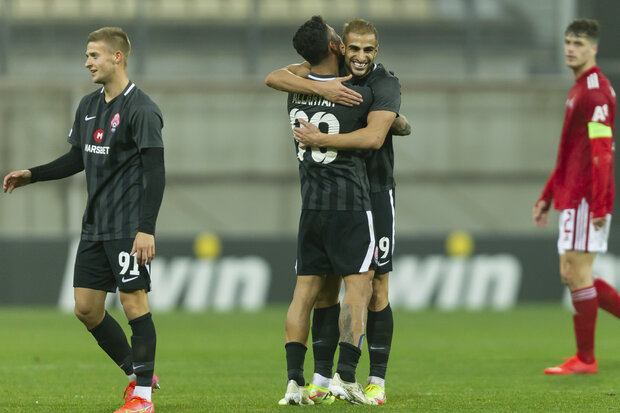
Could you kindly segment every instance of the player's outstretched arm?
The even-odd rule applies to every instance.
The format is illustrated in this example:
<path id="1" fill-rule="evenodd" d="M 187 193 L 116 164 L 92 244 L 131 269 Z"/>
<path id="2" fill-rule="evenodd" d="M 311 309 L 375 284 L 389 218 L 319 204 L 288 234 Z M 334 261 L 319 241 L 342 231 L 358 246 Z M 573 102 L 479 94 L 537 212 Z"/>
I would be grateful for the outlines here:
<path id="1" fill-rule="evenodd" d="M 310 73 L 310 65 L 306 62 L 303 63 L 290 65 L 285 68 L 279 69 L 272 72 L 266 77 L 265 81 L 266 85 L 277 90 L 295 93 L 317 94 L 332 102 L 346 106 L 352 106 L 360 104 L 363 100 L 361 95 L 353 90 L 343 85 L 342 83 L 350 80 L 352 76 L 338 77 L 329 81 L 315 81 L 306 78 Z"/>
<path id="2" fill-rule="evenodd" d="M 400 114 L 394 121 L 391 126 L 390 131 L 393 135 L 402 136 L 406 136 L 411 134 L 412 130 L 411 126 L 407 119 L 404 115 Z"/>
<path id="3" fill-rule="evenodd" d="M 331 147 L 339 149 L 378 149 L 382 146 L 386 136 L 397 114 L 390 111 L 373 111 L 368 114 L 366 127 L 346 134 L 327 134 L 323 133 L 315 126 L 299 118 L 300 126 L 293 129 L 295 139 L 305 146 Z"/>
<path id="4" fill-rule="evenodd" d="M 67 177 L 84 170 L 84 167 L 81 148 L 72 146 L 68 153 L 47 164 L 31 168 L 27 170 L 17 171 L 12 172 L 5 177 L 3 184 L 3 191 L 11 193 L 15 188 L 40 181 L 55 180 Z"/>
<path id="5" fill-rule="evenodd" d="M 8 191 L 10 194 L 16 188 L 24 186 L 30 184 L 31 180 L 31 174 L 30 170 L 18 170 L 11 172 L 4 177 L 3 184 L 3 192 L 5 193 Z"/>

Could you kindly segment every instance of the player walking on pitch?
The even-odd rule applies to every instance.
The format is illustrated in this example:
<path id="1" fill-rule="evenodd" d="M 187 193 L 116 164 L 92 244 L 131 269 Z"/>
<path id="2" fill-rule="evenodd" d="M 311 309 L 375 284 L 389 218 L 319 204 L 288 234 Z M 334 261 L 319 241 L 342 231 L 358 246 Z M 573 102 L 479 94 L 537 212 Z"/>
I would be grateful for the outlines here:
<path id="1" fill-rule="evenodd" d="M 71 148 L 68 153 L 45 165 L 9 173 L 4 177 L 3 190 L 10 193 L 16 188 L 40 181 L 61 179 L 85 170 L 88 198 L 83 218 L 81 239 L 76 258 L 74 276 L 75 314 L 96 339 L 99 345 L 127 375 L 130 382 L 125 391 L 125 404 L 115 413 L 154 412 L 151 399 L 152 387 L 159 387 L 153 372 L 156 346 L 156 332 L 149 308 L 147 294 L 150 289 L 150 264 L 155 254 L 155 225 L 165 186 L 165 174 L 162 136 L 163 118 L 158 106 L 127 77 L 126 69 L 131 47 L 126 33 L 121 28 L 105 27 L 90 33 L 87 43 L 85 67 L 90 71 L 93 82 L 104 86 L 83 97 L 76 111 L 75 120 L 68 138 Z M 119 288 L 121 302 L 132 330 L 131 347 L 122 328 L 105 309 L 106 292 L 114 292 Z"/>
<path id="2" fill-rule="evenodd" d="M 597 52 L 600 33 L 598 21 L 578 18 L 570 24 L 565 31 L 564 50 L 566 63 L 573 71 L 576 81 L 569 93 L 556 165 L 540 197 L 533 209 L 533 219 L 536 226 L 543 227 L 548 224 L 548 211 L 553 200 L 555 208 L 560 210 L 558 246 L 562 282 L 570 289 L 575 312 L 573 318 L 578 353 L 558 366 L 544 369 L 544 374 L 595 374 L 598 369 L 594 351 L 594 335 L 598 306 L 620 318 L 620 297 L 615 289 L 602 280 L 593 277 L 592 266 L 596 253 L 606 252 L 615 189 L 613 170 L 614 157 L 613 136 L 616 103 L 614 90 L 596 65 L 595 57 Z"/>
<path id="3" fill-rule="evenodd" d="M 307 72 L 307 63 L 289 66 L 271 73 L 267 80 L 269 85 L 280 90 L 301 92 L 314 89 L 326 98 L 345 104 L 358 104 L 360 98 L 337 81 L 351 78 L 352 84 L 369 86 L 374 94 L 367 121 L 369 126 L 348 134 L 325 134 L 313 125 L 303 122 L 304 128 L 295 128 L 296 139 L 305 145 L 343 149 L 359 148 L 375 150 L 366 161 L 375 231 L 375 236 L 379 250 L 379 260 L 373 282 L 373 290 L 368 309 L 367 322 L 367 337 L 370 359 L 370 372 L 365 390 L 366 396 L 380 404 L 386 403 L 385 379 L 393 332 L 393 318 L 388 299 L 388 285 L 389 273 L 392 269 L 392 254 L 394 247 L 394 227 L 395 185 L 393 177 L 394 158 L 392 140 L 392 135 L 409 135 L 412 129 L 404 116 L 398 116 L 400 105 L 400 85 L 398 79 L 381 65 L 373 63 L 378 51 L 378 32 L 372 23 L 359 19 L 354 19 L 344 25 L 343 36 L 344 71 L 350 75 L 318 86 L 303 77 Z M 312 330 L 315 371 L 312 383 L 308 387 L 309 395 L 315 403 L 330 403 L 334 400 L 327 394 L 338 338 L 338 321 L 340 306 L 338 299 L 340 279 L 330 278 L 325 283 L 314 309 Z"/>

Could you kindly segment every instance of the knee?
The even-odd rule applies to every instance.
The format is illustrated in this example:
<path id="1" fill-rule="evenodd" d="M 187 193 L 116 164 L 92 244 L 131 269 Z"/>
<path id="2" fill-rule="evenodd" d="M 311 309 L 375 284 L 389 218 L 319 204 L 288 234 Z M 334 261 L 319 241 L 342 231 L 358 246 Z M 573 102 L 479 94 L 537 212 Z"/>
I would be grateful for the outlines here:
<path id="1" fill-rule="evenodd" d="M 387 306 L 388 302 L 388 290 L 386 286 L 380 281 L 375 279 L 372 284 L 372 294 L 369 303 L 368 309 L 375 312 L 383 310 Z"/>
<path id="2" fill-rule="evenodd" d="M 583 286 L 584 275 L 579 272 L 577 267 L 573 265 L 568 264 L 564 266 L 561 272 L 561 279 L 562 283 L 572 290 L 579 288 Z"/>
<path id="3" fill-rule="evenodd" d="M 96 327 L 102 320 L 105 314 L 105 310 L 97 308 L 87 303 L 79 302 L 75 302 L 74 312 L 75 316 L 89 329 Z"/>
<path id="4" fill-rule="evenodd" d="M 321 308 L 330 307 L 336 305 L 339 301 L 339 291 L 323 291 L 317 296 L 315 304 L 315 308 Z"/>
<path id="5" fill-rule="evenodd" d="M 126 316 L 128 320 L 132 320 L 141 316 L 149 312 L 148 305 L 145 305 L 142 301 L 138 300 L 132 299 L 125 297 L 125 300 L 121 295 L 121 303 Z"/>
<path id="6" fill-rule="evenodd" d="M 571 284 L 574 277 L 572 273 L 569 269 L 567 265 L 566 267 L 562 269 L 560 274 L 561 276 L 561 283 L 567 286 L 570 287 Z"/>

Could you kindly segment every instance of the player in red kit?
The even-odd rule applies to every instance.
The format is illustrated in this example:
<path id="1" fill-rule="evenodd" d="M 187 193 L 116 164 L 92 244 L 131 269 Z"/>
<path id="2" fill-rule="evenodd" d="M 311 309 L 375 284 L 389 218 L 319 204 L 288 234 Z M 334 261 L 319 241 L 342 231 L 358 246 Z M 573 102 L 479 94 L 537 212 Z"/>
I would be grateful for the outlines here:
<path id="1" fill-rule="evenodd" d="M 595 61 L 600 33 L 598 21 L 579 18 L 570 24 L 565 32 L 564 51 L 567 66 L 573 70 L 576 81 L 569 93 L 556 165 L 540 197 L 533 209 L 533 221 L 539 227 L 547 226 L 548 211 L 553 201 L 556 210 L 560 210 L 558 246 L 562 282 L 570 289 L 575 312 L 573 318 L 578 353 L 558 366 L 544 369 L 544 374 L 595 374 L 598 369 L 594 353 L 594 335 L 598 306 L 620 318 L 620 297 L 614 288 L 592 275 L 592 266 L 596 253 L 606 252 L 615 189 L 613 166 L 614 153 L 613 134 L 616 103 L 615 93 L 608 80 L 602 74 Z"/>

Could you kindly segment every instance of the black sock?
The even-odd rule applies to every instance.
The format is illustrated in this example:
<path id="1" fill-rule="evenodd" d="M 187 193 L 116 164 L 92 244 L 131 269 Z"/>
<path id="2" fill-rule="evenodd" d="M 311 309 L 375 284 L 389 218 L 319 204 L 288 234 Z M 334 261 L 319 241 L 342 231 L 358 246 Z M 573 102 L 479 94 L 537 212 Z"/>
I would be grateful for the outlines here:
<path id="1" fill-rule="evenodd" d="M 154 364 L 156 345 L 156 333 L 150 312 L 129 322 L 133 334 L 131 338 L 133 359 L 133 372 L 137 375 L 136 384 L 138 386 L 151 387 L 154 368 Z"/>
<path id="2" fill-rule="evenodd" d="M 305 381 L 303 375 L 305 354 L 307 350 L 307 347 L 301 343 L 297 342 L 291 342 L 285 344 L 287 367 L 288 381 L 295 380 L 299 386 L 305 386 Z"/>
<path id="3" fill-rule="evenodd" d="M 312 333 L 312 343 L 314 359 L 314 372 L 326 378 L 331 378 L 332 374 L 333 362 L 339 339 L 339 324 L 340 302 L 333 306 L 313 310 Z"/>
<path id="4" fill-rule="evenodd" d="M 356 368 L 362 351 L 354 345 L 344 342 L 340 342 L 340 351 L 337 369 L 337 373 L 340 375 L 341 379 L 347 382 L 356 382 L 355 374 Z"/>
<path id="5" fill-rule="evenodd" d="M 97 341 L 99 345 L 118 366 L 128 375 L 133 374 L 132 359 L 132 353 L 124 331 L 112 316 L 106 311 L 105 315 L 101 323 L 89 331 Z"/>
<path id="6" fill-rule="evenodd" d="M 380 377 L 385 380 L 386 370 L 390 352 L 393 333 L 393 315 L 389 303 L 384 310 L 377 312 L 368 311 L 367 324 L 367 339 L 369 351 L 370 365 L 370 376 Z"/>

